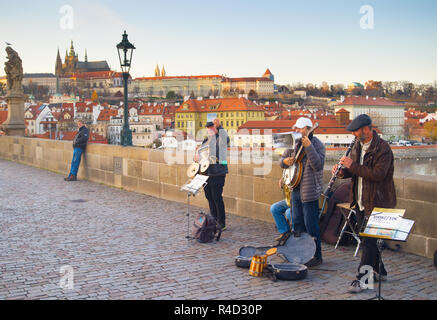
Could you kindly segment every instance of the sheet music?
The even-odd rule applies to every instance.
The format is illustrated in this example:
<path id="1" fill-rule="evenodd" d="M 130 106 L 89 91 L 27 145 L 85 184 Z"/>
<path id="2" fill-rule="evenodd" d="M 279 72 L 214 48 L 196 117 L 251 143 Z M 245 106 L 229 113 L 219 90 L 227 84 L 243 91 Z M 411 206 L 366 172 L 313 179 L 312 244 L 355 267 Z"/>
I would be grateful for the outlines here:
<path id="1" fill-rule="evenodd" d="M 396 232 L 393 237 L 393 240 L 403 241 L 407 241 L 406 240 L 414 224 L 414 221 L 412 220 L 407 219 L 403 219 L 400 222 L 399 226 L 398 224 L 398 230 L 396 230 Z"/>
<path id="2" fill-rule="evenodd" d="M 206 184 L 209 177 L 204 175 L 199 175 L 199 174 L 195 176 L 193 180 L 183 186 L 182 186 L 181 190 L 193 193 L 193 194 L 197 194 L 205 185 Z"/>
<path id="3" fill-rule="evenodd" d="M 401 216 L 395 214 L 378 212 L 372 212 L 372 214 L 369 218 L 367 225 L 367 227 L 371 228 L 372 227 L 380 228 L 393 229 L 397 229 L 400 222 L 402 218 Z"/>
<path id="4" fill-rule="evenodd" d="M 366 227 L 363 233 L 359 234 L 366 237 L 372 237 L 388 239 L 400 241 L 406 241 L 407 238 L 412 228 L 414 221 L 407 219 L 402 218 L 406 210 L 402 209 L 387 209 L 375 208 L 370 216 Z"/>

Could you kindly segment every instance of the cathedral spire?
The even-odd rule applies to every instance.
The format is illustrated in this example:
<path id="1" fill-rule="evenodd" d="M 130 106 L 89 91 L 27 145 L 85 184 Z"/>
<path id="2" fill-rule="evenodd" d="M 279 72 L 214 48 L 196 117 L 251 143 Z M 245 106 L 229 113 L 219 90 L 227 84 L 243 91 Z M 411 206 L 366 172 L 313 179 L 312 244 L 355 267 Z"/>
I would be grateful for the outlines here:
<path id="1" fill-rule="evenodd" d="M 85 49 L 85 63 L 89 62 L 88 61 L 87 53 L 87 49 Z"/>
<path id="2" fill-rule="evenodd" d="M 75 53 L 73 44 L 73 40 L 71 40 L 70 52 L 69 55 L 71 56 L 75 56 Z"/>
<path id="3" fill-rule="evenodd" d="M 166 76 L 166 72 L 164 68 L 164 66 L 163 64 L 161 71 L 161 77 L 165 77 Z"/>
<path id="4" fill-rule="evenodd" d="M 58 48 L 56 60 L 55 69 L 55 75 L 59 75 L 62 71 L 62 61 L 60 55 L 59 48 Z"/>
<path id="5" fill-rule="evenodd" d="M 160 70 L 158 65 L 157 63 L 155 70 L 155 77 L 159 77 L 160 75 Z"/>

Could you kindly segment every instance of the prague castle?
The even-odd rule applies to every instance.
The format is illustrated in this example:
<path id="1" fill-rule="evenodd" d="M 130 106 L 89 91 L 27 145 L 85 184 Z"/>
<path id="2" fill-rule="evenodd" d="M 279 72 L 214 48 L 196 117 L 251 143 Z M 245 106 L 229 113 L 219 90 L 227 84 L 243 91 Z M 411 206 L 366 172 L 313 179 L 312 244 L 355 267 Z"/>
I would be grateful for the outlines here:
<path id="1" fill-rule="evenodd" d="M 202 96 L 219 96 L 223 93 L 236 92 L 248 94 L 254 92 L 260 95 L 270 95 L 274 93 L 274 77 L 268 68 L 262 77 L 227 78 L 222 75 L 175 76 L 167 76 L 164 66 L 160 69 L 157 64 L 153 77 L 141 77 L 134 80 L 133 85 L 129 87 L 130 93 L 135 95 L 165 97 L 170 90 L 181 96 L 188 96 L 193 95 L 197 97 Z"/>
<path id="2" fill-rule="evenodd" d="M 70 52 L 65 54 L 65 59 L 63 64 L 60 56 L 59 49 L 58 49 L 56 61 L 55 72 L 56 77 L 69 77 L 73 75 L 78 73 L 93 72 L 106 71 L 110 71 L 109 64 L 105 61 L 88 61 L 86 50 L 85 53 L 85 61 L 79 61 L 78 53 L 77 55 L 74 50 L 73 41 L 71 41 Z"/>

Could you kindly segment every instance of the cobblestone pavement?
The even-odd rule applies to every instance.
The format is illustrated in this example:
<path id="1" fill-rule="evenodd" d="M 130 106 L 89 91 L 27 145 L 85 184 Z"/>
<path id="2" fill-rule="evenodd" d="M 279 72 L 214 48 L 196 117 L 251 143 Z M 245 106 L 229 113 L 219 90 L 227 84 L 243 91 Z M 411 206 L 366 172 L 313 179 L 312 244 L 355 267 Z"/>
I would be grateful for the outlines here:
<path id="1" fill-rule="evenodd" d="M 272 282 L 268 277 L 256 278 L 250 276 L 247 269 L 239 269 L 233 264 L 239 248 L 244 245 L 264 246 L 273 244 L 273 239 L 277 234 L 273 224 L 233 215 L 228 215 L 228 230 L 224 232 L 219 242 L 204 244 L 186 240 L 187 224 L 185 205 L 85 181 L 66 183 L 60 175 L 0 159 L 0 299 L 363 299 L 375 296 L 376 289 L 356 295 L 347 293 L 347 287 L 353 279 L 359 260 L 353 256 L 353 247 L 335 249 L 323 243 L 324 264 L 320 268 L 331 270 L 310 270 L 306 279 L 299 281 L 282 281 Z M 383 284 L 382 295 L 389 299 L 437 299 L 437 270 L 430 259 L 408 254 L 386 250 L 383 255 L 389 274 L 389 280 Z M 73 269 L 74 289 L 63 288 L 61 266 L 69 266 Z M 198 212 L 200 208 L 193 208 L 193 212 Z"/>

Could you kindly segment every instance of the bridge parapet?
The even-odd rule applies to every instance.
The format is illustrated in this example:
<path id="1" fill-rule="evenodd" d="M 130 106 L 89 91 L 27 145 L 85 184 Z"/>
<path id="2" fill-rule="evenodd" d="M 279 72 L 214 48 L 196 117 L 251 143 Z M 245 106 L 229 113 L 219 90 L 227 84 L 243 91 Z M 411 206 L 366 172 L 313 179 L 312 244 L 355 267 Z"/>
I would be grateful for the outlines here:
<path id="1" fill-rule="evenodd" d="M 80 166 L 78 178 L 149 195 L 168 200 L 186 203 L 186 195 L 178 190 L 187 180 L 186 171 L 189 165 L 167 164 L 162 150 L 152 150 L 143 148 L 96 144 L 90 143 Z M 413 231 L 407 243 L 401 245 L 404 251 L 431 258 L 437 248 L 437 177 L 410 174 L 394 177 L 398 200 L 397 207 L 406 209 L 406 218 L 415 220 Z M 273 222 L 270 212 L 270 205 L 284 198 L 278 187 L 278 181 L 281 175 L 281 169 L 274 163 L 272 169 L 268 174 L 260 176 L 254 174 L 254 169 L 261 167 L 254 164 L 230 164 L 223 195 L 227 212 L 238 215 Z M 72 142 L 20 137 L 0 136 L 0 158 L 21 163 L 65 175 L 68 174 L 73 153 Z M 197 196 L 190 203 L 208 209 L 207 200 L 202 196 Z M 324 183 L 328 182 L 331 176 L 330 171 L 324 171 Z"/>

